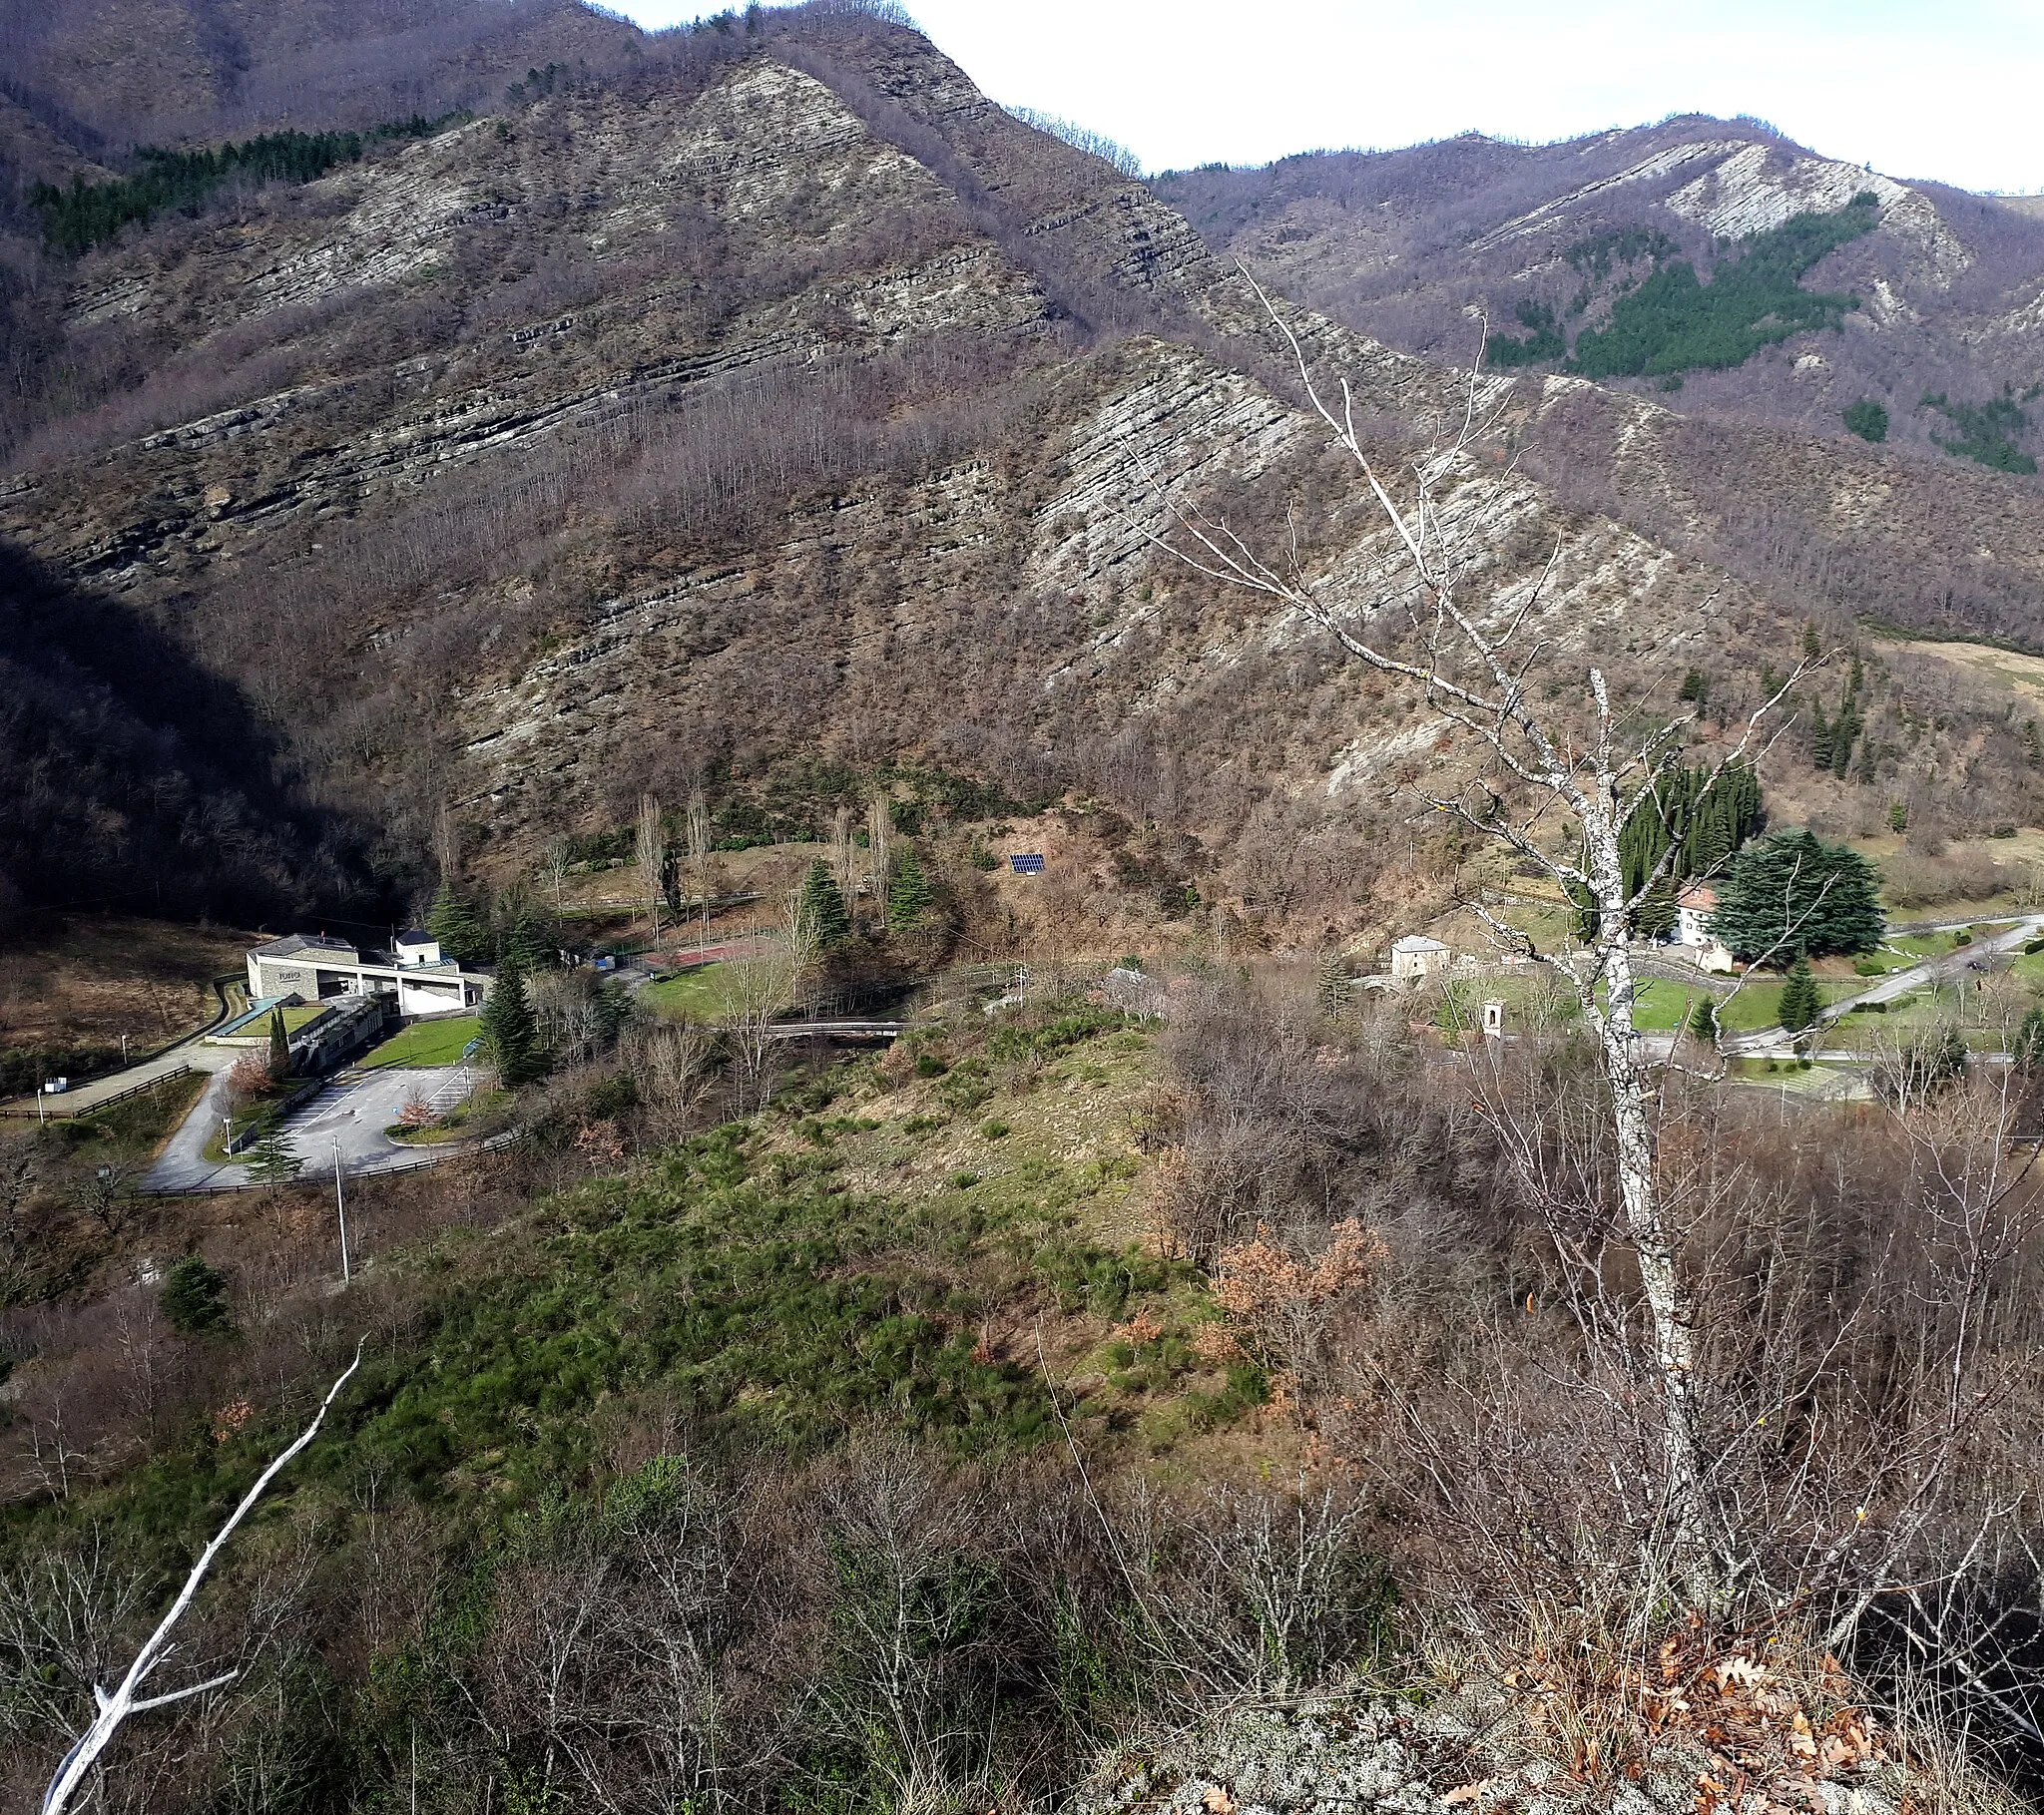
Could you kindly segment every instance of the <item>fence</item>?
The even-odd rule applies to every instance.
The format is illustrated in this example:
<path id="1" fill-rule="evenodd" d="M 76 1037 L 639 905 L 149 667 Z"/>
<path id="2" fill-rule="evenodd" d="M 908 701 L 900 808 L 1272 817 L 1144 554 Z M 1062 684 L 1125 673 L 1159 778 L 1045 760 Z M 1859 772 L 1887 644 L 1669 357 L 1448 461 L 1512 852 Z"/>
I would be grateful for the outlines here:
<path id="1" fill-rule="evenodd" d="M 10 1104 L 2 1113 L 19 1118 L 33 1117 L 39 1120 L 68 1120 L 96 1114 L 103 1110 L 154 1090 L 160 1085 L 201 1069 L 188 1064 L 181 1065 L 89 1104 L 68 1103 L 63 1095 L 53 1097 L 46 1095 L 28 1100 L 29 1108 Z"/>
<path id="2" fill-rule="evenodd" d="M 342 1168 L 344 1178 L 372 1178 L 403 1173 L 501 1147 L 521 1137 L 523 1131 L 514 1130 L 488 1137 L 479 1143 L 459 1145 L 397 1157 L 371 1165 Z M 277 1188 L 263 1181 L 246 1180 L 222 1183 L 210 1181 L 200 1184 L 157 1189 L 144 1187 L 141 1194 L 152 1196 L 203 1196 Z M 310 1165 L 290 1183 L 317 1184 L 323 1178 L 330 1184 L 331 1169 Z"/>

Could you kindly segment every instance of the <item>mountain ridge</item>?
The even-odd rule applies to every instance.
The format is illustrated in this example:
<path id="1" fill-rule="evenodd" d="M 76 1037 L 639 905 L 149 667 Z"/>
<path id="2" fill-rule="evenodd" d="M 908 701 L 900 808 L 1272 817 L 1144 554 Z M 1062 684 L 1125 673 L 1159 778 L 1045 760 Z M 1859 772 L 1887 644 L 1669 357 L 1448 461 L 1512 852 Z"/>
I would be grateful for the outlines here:
<path id="1" fill-rule="evenodd" d="M 361 825 L 395 891 L 423 888 L 424 854 L 451 807 L 484 870 L 512 878 L 555 833 L 625 821 L 642 789 L 675 799 L 704 775 L 753 776 L 811 752 L 852 768 L 912 747 L 1033 792 L 1099 794 L 1186 837 L 1234 912 L 1364 926 L 1409 910 L 1417 873 L 1370 829 L 1397 823 L 1396 786 L 1440 752 L 1313 638 L 1160 555 L 1173 499 L 1219 504 L 1259 535 L 1301 501 L 1317 515 L 1312 554 L 1359 599 L 1394 585 L 1392 550 L 1297 410 L 1296 375 L 1253 288 L 1149 186 L 999 110 L 923 38 L 870 12 L 828 8 L 661 41 L 620 74 L 569 73 L 421 142 L 386 144 L 308 184 L 240 193 L 86 254 L 44 297 L 46 329 L 99 388 L 51 392 L 0 483 L 0 532 L 176 635 L 242 687 L 324 807 Z M 2043 622 L 2044 537 L 2033 515 L 2006 518 L 1999 475 L 1924 478 L 1903 454 L 1689 418 L 1623 391 L 1524 375 L 1489 381 L 1525 470 L 1467 463 L 1455 491 L 1478 534 L 1484 585 L 1507 597 L 1564 549 L 1551 607 L 1558 648 L 1607 644 L 1638 680 L 1668 662 L 1726 664 L 1726 708 L 1809 614 L 1848 620 L 1864 576 L 1943 563 L 1942 621 L 1912 593 L 1897 619 L 2022 632 Z M 1345 372 L 1394 466 L 1463 395 L 1463 376 L 1279 299 L 1315 363 Z M 1968 810 L 2030 817 L 2014 724 L 1899 730 L 1864 785 L 1884 797 L 1960 760 L 1982 773 Z M 1713 477 L 1759 450 L 1781 472 L 1762 512 Z"/>

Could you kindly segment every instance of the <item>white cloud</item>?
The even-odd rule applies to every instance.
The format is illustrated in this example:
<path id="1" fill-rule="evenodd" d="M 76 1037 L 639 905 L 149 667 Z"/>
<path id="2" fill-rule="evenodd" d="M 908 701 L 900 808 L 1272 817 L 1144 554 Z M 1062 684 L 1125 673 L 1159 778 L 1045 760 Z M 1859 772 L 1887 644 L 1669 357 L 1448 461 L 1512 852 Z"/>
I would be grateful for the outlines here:
<path id="1" fill-rule="evenodd" d="M 2044 189 L 2044 153 L 2031 114 L 2044 72 L 2044 8 L 2023 0 L 1742 0 L 1646 6 L 1639 0 L 1463 0 L 1451 10 L 1376 0 L 1296 0 L 1258 7 L 1235 0 L 909 0 L 920 26 L 995 99 L 1063 116 L 1124 143 L 1152 170 L 1217 161 L 1255 165 L 1300 150 L 1337 146 L 1393 147 L 1470 131 L 1543 142 L 1688 112 L 1759 115 L 1812 148 L 1893 174 L 1984 190 Z M 702 14 L 700 0 L 635 0 L 623 9 L 648 26 Z"/>

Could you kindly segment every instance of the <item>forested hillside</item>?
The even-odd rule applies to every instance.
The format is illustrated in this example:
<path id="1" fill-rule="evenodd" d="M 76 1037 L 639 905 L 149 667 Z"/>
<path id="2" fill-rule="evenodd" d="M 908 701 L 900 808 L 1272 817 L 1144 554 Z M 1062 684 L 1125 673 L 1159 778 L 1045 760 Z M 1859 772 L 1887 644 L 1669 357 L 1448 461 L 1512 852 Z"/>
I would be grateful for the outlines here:
<path id="1" fill-rule="evenodd" d="M 5 530 L 44 563 L 160 629 L 243 696 L 291 783 L 387 857 L 356 886 L 423 892 L 434 828 L 451 814 L 487 872 L 515 876 L 548 837 L 621 825 L 642 789 L 737 788 L 816 752 L 854 770 L 907 749 L 1035 798 L 1075 788 L 1196 842 L 1216 893 L 1247 911 L 1364 927 L 1388 919 L 1409 884 L 1372 896 L 1375 859 L 1327 860 L 1387 810 L 1413 728 L 1281 620 L 1187 571 L 1144 539 L 1169 496 L 1210 498 L 1260 534 L 1304 502 L 1315 548 L 1352 546 L 1361 585 L 1390 553 L 1306 431 L 1282 344 L 1251 292 L 1175 213 L 1117 168 L 997 110 L 915 33 L 872 11 L 798 8 L 643 42 L 631 59 L 531 68 L 495 91 L 416 94 L 484 111 L 336 142 L 357 156 L 213 185 L 245 155 L 216 140 L 178 153 L 209 182 L 77 255 L 62 235 L 101 217 L 43 191 L 51 244 L 21 257 Z M 1550 608 L 1564 640 L 1606 636 L 1643 684 L 1708 642 L 1727 670 L 1712 709 L 1730 713 L 1807 615 L 1846 633 L 1857 616 L 2022 637 L 2035 611 L 2044 529 L 2000 475 L 1782 429 L 1748 433 L 1569 380 L 1523 375 L 1504 406 L 1525 472 L 1466 480 L 1501 587 L 1563 545 Z M 1888 708 L 1907 732 L 1873 740 L 1834 811 L 1876 817 L 1962 762 L 1977 781 L 1964 806 L 1995 824 L 2032 817 L 2019 723 L 1960 728 L 1946 677 L 1897 662 Z M 1316 359 L 1352 379 L 1387 450 L 1424 433 L 1455 381 L 1317 316 L 1298 318 Z"/>
<path id="2" fill-rule="evenodd" d="M 0 910 L 9 1077 L 79 1076 L 0 1121 L 0 1785 L 25 1809 L 79 1751 L 69 1815 L 2023 1815 L 2038 1780 L 2044 1233 L 2044 499 L 2028 469 L 2039 224 L 1705 121 L 1535 150 L 1478 141 L 1141 183 L 1107 146 L 1002 110 L 882 0 L 745 10 L 660 36 L 558 0 L 60 0 L 1 26 Z M 403 917 L 469 970 L 402 975 L 449 1007 L 394 1031 L 326 993 Z M 126 1070 L 215 1009 L 224 916 L 273 934 L 320 982 Z M 1677 929 L 1766 966 L 1735 980 L 1649 941 Z M 197 923 L 153 940 L 92 906 Z"/>

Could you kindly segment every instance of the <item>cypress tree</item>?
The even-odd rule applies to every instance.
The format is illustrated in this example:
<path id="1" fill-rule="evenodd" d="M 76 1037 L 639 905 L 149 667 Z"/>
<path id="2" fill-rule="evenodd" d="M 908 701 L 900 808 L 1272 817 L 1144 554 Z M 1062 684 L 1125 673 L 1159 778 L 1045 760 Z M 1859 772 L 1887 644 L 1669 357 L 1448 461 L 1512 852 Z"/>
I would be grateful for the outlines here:
<path id="1" fill-rule="evenodd" d="M 905 930 L 921 919 L 929 907 L 930 893 L 926 877 L 912 845 L 906 845 L 896 867 L 889 895 L 888 909 L 890 929 Z"/>
<path id="2" fill-rule="evenodd" d="M 523 977 L 515 966 L 505 966 L 496 979 L 481 1014 L 481 1030 L 487 1052 L 505 1088 L 517 1088 L 543 1077 L 548 1068 L 540 1048 L 536 1023 L 525 993 Z"/>
<path id="3" fill-rule="evenodd" d="M 272 1079 L 281 1080 L 289 1076 L 292 1069 L 287 1031 L 284 1024 L 281 1007 L 272 1010 L 268 1031 L 268 1070 Z"/>
<path id="4" fill-rule="evenodd" d="M 850 939 L 852 932 L 850 917 L 841 891 L 828 865 L 820 858 L 811 863 L 803 879 L 801 894 L 802 911 L 815 929 L 819 947 L 826 951 L 842 945 Z"/>
<path id="5" fill-rule="evenodd" d="M 1780 1004 L 1780 1019 L 1782 1027 L 1793 1033 L 1802 1032 L 1814 1024 L 1822 1007 L 1820 993 L 1805 958 L 1798 955 L 1785 985 Z"/>

